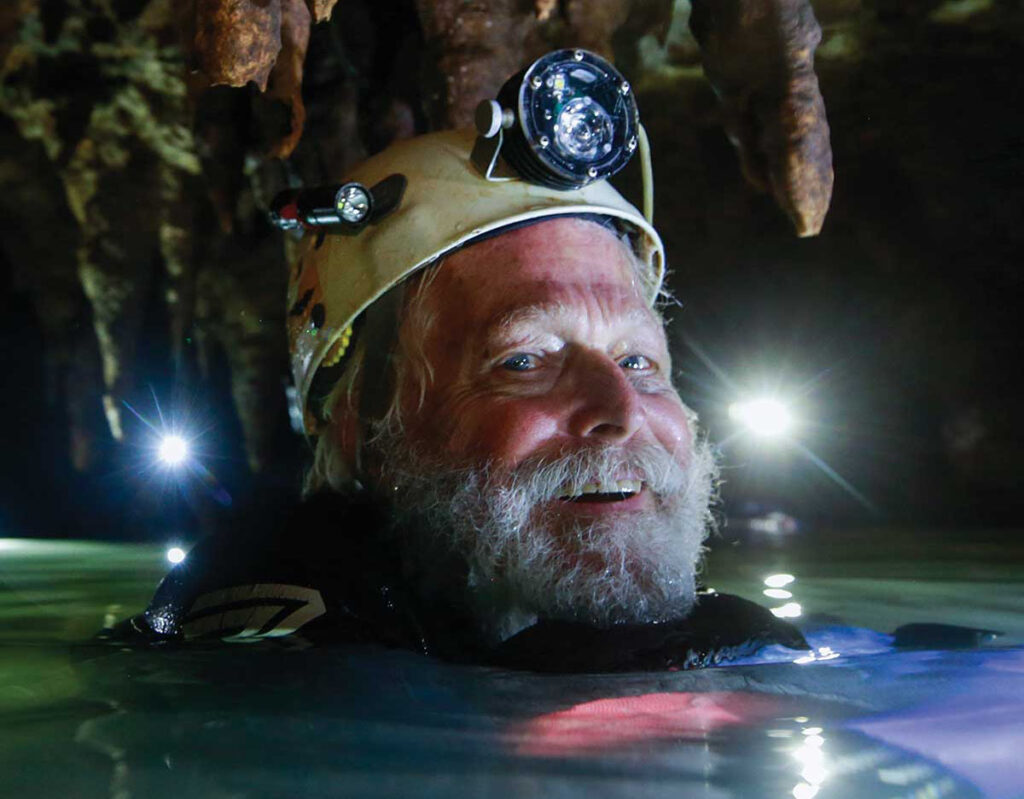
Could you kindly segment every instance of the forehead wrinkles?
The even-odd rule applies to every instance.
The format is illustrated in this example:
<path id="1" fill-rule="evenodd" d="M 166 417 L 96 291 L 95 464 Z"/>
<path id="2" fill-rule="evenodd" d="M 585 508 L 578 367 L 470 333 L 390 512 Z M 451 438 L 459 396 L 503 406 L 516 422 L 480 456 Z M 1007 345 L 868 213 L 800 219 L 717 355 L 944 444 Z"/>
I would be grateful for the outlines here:
<path id="1" fill-rule="evenodd" d="M 527 298 L 505 304 L 484 321 L 480 331 L 487 337 L 507 338 L 540 327 L 551 329 L 566 329 L 585 323 L 621 324 L 629 327 L 659 326 L 655 315 L 633 292 L 616 285 L 606 284 L 592 284 L 587 286 L 577 286 L 558 288 L 544 292 L 546 298 L 533 301 Z"/>
<path id="2" fill-rule="evenodd" d="M 593 313 L 592 325 L 619 312 L 635 325 L 655 326 L 661 333 L 661 319 L 647 305 L 627 246 L 610 232 L 585 220 L 551 220 L 472 245 L 448 256 L 433 267 L 431 277 L 419 287 L 417 309 L 405 321 L 419 323 L 407 326 L 406 334 L 415 339 L 416 348 L 438 362 L 450 363 L 478 347 L 487 332 L 555 318 L 578 325 L 581 319 Z M 596 242 L 600 242 L 598 250 L 587 250 L 588 258 L 574 256 Z"/>

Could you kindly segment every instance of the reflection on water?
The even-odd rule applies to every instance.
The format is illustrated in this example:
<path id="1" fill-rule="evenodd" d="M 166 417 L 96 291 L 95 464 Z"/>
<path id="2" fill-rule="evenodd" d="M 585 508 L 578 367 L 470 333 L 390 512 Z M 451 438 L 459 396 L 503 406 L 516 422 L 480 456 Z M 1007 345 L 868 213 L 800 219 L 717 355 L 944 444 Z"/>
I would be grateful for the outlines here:
<path id="1" fill-rule="evenodd" d="M 862 672 L 821 687 L 820 696 L 786 680 L 788 666 L 763 675 L 756 667 L 664 675 L 556 678 L 441 665 L 410 654 L 368 648 L 296 651 L 256 645 L 236 654 L 219 651 L 91 654 L 77 669 L 88 678 L 87 692 L 107 698 L 92 717 L 66 727 L 78 751 L 103 756 L 87 767 L 90 784 L 103 778 L 111 796 L 176 797 L 186 785 L 190 796 L 354 795 L 359 796 L 448 796 L 457 793 L 521 796 L 556 795 L 750 797 L 867 797 L 890 796 L 982 796 L 968 781 L 926 758 L 848 728 L 847 721 L 863 711 L 839 694 L 864 681 Z M 891 790 L 893 775 L 917 775 L 898 792 Z M 50 753 L 24 753 L 31 768 Z"/>
<path id="2" fill-rule="evenodd" d="M 773 574 L 764 579 L 764 584 L 770 588 L 775 589 L 780 589 L 794 582 L 795 578 L 792 574 Z"/>
<path id="3" fill-rule="evenodd" d="M 792 661 L 797 664 L 805 664 L 820 661 L 832 660 L 840 657 L 840 653 L 835 651 L 830 646 L 822 646 L 813 650 L 807 655 L 796 658 Z"/>
<path id="4" fill-rule="evenodd" d="M 824 749 L 825 739 L 821 734 L 823 730 L 819 727 L 804 727 L 802 732 L 803 737 L 799 746 L 791 752 L 801 768 L 800 777 L 802 781 L 793 788 L 792 793 L 795 799 L 810 799 L 815 796 L 828 774 L 825 765 L 826 759 Z"/>
<path id="5" fill-rule="evenodd" d="M 832 600 L 812 573 L 788 564 L 753 564 L 718 587 L 756 598 L 765 588 L 789 591 L 805 610 L 799 620 L 814 648 L 794 664 L 792 651 L 767 652 L 733 666 L 690 672 L 588 676 L 543 676 L 446 665 L 413 654 L 364 647 L 306 649 L 287 641 L 228 647 L 137 650 L 67 644 L 141 606 L 165 563 L 165 549 L 19 543 L 0 549 L 0 768 L 4 793 L 11 796 L 142 797 L 358 796 L 449 797 L 453 795 L 679 797 L 817 797 L 978 797 L 1014 799 L 1024 793 L 1024 648 L 1012 647 L 942 651 L 896 651 L 888 632 L 848 626 L 838 614 L 846 602 L 873 600 L 878 616 L 893 609 L 879 598 L 877 579 L 832 580 Z M 898 591 L 905 603 L 924 587 L 903 580 Z M 995 602 L 1020 595 L 995 588 L 986 595 Z M 945 619 L 945 605 L 924 620 Z"/>
<path id="6" fill-rule="evenodd" d="M 761 592 L 763 596 L 774 599 L 783 600 L 792 599 L 794 595 L 792 591 L 785 588 L 796 581 L 794 575 L 786 573 L 768 575 L 763 582 L 766 587 Z M 778 618 L 793 619 L 800 617 L 803 612 L 801 604 L 794 601 L 770 608 L 771 612 Z"/>
<path id="7" fill-rule="evenodd" d="M 522 738 L 516 749 L 517 753 L 552 757 L 620 752 L 626 747 L 641 742 L 664 741 L 704 741 L 713 733 L 734 726 L 756 724 L 775 717 L 781 710 L 775 697 L 735 692 L 708 692 L 698 693 L 682 691 L 675 693 L 655 693 L 593 700 L 533 718 L 518 728 L 517 735 Z"/>
<path id="8" fill-rule="evenodd" d="M 801 616 L 803 612 L 802 607 L 799 602 L 789 602 L 781 606 L 770 609 L 775 616 L 780 618 L 789 619 L 797 618 Z"/>
<path id="9" fill-rule="evenodd" d="M 53 795 L 77 784 L 71 795 L 122 797 L 348 795 L 358 796 L 551 795 L 750 797 L 1010 797 L 1007 786 L 1024 785 L 1017 756 L 999 755 L 992 740 L 1020 749 L 1020 702 L 1001 720 L 990 715 L 1011 687 L 1021 688 L 1023 672 L 1000 668 L 1008 654 L 1024 659 L 1024 652 L 888 653 L 799 667 L 780 663 L 661 674 L 552 677 L 446 665 L 408 653 L 349 647 L 304 650 L 265 642 L 244 647 L 141 651 L 102 647 L 79 649 L 72 665 L 64 652 L 21 651 L 21 685 L 32 688 L 31 675 L 44 654 L 74 677 L 64 694 L 6 714 L 0 738 L 0 769 L 24 795 Z M 967 715 L 946 726 L 949 740 L 930 741 L 935 697 L 950 698 L 949 683 L 958 682 L 989 730 L 981 732 Z M 970 771 L 970 763 L 985 763 L 980 783 Z"/>

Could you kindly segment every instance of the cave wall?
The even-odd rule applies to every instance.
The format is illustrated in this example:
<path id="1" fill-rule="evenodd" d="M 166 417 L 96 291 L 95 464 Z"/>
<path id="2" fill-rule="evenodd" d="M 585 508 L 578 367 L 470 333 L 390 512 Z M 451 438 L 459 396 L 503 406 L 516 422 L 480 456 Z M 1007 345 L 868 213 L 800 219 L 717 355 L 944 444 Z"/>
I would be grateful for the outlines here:
<path id="1" fill-rule="evenodd" d="M 279 188 L 335 180 L 352 164 L 399 137 L 466 122 L 480 96 L 491 96 L 506 76 L 551 47 L 582 45 L 613 58 L 637 88 L 642 117 L 651 134 L 656 168 L 656 214 L 667 239 L 675 293 L 684 306 L 675 325 L 682 391 L 713 425 L 724 395 L 706 388 L 705 366 L 686 345 L 687 337 L 739 375 L 799 360 L 791 379 L 802 384 L 822 372 L 810 400 L 829 435 L 813 443 L 891 514 L 910 514 L 933 508 L 1011 508 L 1021 474 L 1017 338 L 1011 334 L 1019 294 L 1019 112 L 1011 99 L 1023 17 L 1017 3 L 989 1 L 790 0 L 614 0 L 306 2 L 299 0 L 19 0 L 0 11 L 0 201 L 9 294 L 39 353 L 24 395 L 60 431 L 51 454 L 82 474 L 105 474 L 149 433 L 128 408 L 154 420 L 153 386 L 172 407 L 202 406 L 221 423 L 223 448 L 242 455 L 251 474 L 293 468 L 302 444 L 287 434 L 283 316 L 285 246 L 264 216 L 268 201 Z M 637 176 L 628 170 L 619 183 L 638 198 Z M 828 218 L 833 153 L 838 179 Z"/>

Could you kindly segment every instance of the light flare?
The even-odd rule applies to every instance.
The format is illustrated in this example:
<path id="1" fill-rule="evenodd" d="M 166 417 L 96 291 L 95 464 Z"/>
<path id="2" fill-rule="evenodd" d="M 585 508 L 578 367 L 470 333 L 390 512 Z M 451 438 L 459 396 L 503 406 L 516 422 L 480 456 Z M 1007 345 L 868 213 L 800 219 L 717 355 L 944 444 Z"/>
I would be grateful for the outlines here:
<path id="1" fill-rule="evenodd" d="M 162 462 L 170 466 L 176 466 L 181 464 L 187 459 L 189 452 L 189 447 L 185 439 L 178 435 L 174 434 L 170 434 L 163 437 L 158 448 L 158 456 Z"/>
<path id="2" fill-rule="evenodd" d="M 765 397 L 751 400 L 732 403 L 728 412 L 731 419 L 740 423 L 756 435 L 763 438 L 776 438 L 784 436 L 792 430 L 795 422 L 791 412 L 786 404 L 775 398 Z"/>
<path id="3" fill-rule="evenodd" d="M 173 546 L 166 551 L 166 557 L 169 562 L 176 565 L 182 562 L 186 559 L 187 554 L 181 547 Z"/>

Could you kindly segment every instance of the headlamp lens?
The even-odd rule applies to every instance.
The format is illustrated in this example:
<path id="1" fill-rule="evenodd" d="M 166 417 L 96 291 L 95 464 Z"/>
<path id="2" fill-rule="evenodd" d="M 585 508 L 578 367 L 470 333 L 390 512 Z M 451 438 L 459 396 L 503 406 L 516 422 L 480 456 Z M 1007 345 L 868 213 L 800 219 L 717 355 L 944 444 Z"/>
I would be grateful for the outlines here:
<path id="1" fill-rule="evenodd" d="M 501 108 L 515 108 L 518 124 L 511 124 L 502 154 L 521 176 L 530 181 L 562 189 L 572 189 L 615 174 L 626 164 L 635 150 L 639 122 L 636 104 L 630 86 L 612 65 L 598 56 L 583 50 L 561 50 L 546 55 L 508 82 L 499 94 Z"/>
<path id="2" fill-rule="evenodd" d="M 336 208 L 341 218 L 346 222 L 356 224 L 363 221 L 366 217 L 370 208 L 370 197 L 365 188 L 356 183 L 349 183 L 341 188 L 336 197 Z"/>
<path id="3" fill-rule="evenodd" d="M 589 97 L 585 96 L 576 98 L 567 103 L 560 113 L 554 128 L 556 136 L 555 140 L 568 156 L 588 162 L 592 162 L 608 155 L 612 148 L 614 128 L 611 118 L 602 106 Z"/>

